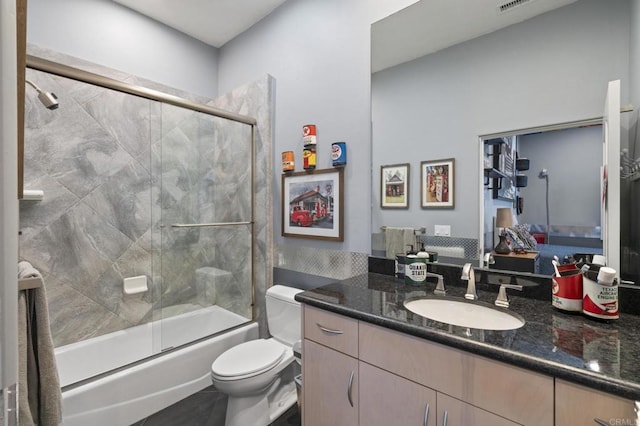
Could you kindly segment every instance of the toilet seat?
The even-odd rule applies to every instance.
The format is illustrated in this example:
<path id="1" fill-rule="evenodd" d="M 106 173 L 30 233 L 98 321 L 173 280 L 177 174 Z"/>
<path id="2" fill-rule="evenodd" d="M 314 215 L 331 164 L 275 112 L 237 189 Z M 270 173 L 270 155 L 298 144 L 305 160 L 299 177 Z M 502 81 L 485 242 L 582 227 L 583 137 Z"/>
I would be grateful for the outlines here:
<path id="1" fill-rule="evenodd" d="M 212 375 L 219 380 L 237 380 L 258 375 L 267 371 L 275 367 L 284 358 L 287 349 L 281 344 L 271 339 L 260 339 L 243 343 L 226 351 L 215 360 L 212 365 Z"/>

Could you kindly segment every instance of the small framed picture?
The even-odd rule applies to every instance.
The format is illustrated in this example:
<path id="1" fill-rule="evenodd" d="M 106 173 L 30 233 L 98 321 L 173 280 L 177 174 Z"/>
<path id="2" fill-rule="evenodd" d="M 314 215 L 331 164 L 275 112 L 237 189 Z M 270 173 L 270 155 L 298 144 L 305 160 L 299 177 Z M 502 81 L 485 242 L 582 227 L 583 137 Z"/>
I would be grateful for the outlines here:
<path id="1" fill-rule="evenodd" d="M 454 208 L 454 158 L 447 159 L 421 162 L 421 208 Z"/>
<path id="2" fill-rule="evenodd" d="M 407 163 L 404 164 L 386 165 L 381 166 L 381 171 L 380 175 L 381 181 L 380 204 L 382 208 L 408 209 L 409 205 L 409 179 L 410 165 Z"/>
<path id="3" fill-rule="evenodd" d="M 343 203 L 344 199 L 343 182 L 344 169 L 327 169 L 310 172 L 301 172 L 282 175 L 282 236 L 337 241 L 343 241 Z"/>

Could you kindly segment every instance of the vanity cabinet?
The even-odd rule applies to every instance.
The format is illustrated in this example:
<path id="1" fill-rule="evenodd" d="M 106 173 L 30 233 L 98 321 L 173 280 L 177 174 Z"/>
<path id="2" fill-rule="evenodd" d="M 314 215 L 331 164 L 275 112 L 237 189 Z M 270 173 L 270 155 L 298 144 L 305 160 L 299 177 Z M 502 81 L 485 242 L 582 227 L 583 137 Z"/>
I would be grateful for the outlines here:
<path id="1" fill-rule="evenodd" d="M 555 389 L 556 425 L 595 425 L 597 418 L 602 424 L 611 425 L 636 425 L 638 415 L 635 411 L 635 405 L 634 401 L 621 398 L 593 389 L 556 379 Z"/>
<path id="2" fill-rule="evenodd" d="M 359 328 L 359 346 L 360 360 L 437 391 L 438 425 L 442 425 L 444 412 L 448 411 L 448 426 L 458 426 L 494 424 L 553 425 L 554 383 L 553 378 L 513 366 L 381 327 L 361 322 Z M 495 419 L 485 423 L 487 418 Z"/>
<path id="3" fill-rule="evenodd" d="M 412 424 L 423 425 L 426 413 L 428 425 L 442 425 L 446 411 L 448 426 L 499 425 L 553 425 L 553 378 L 541 375 L 398 332 L 304 305 L 303 312 L 303 417 L 305 426 L 326 425 L 367 425 Z"/>
<path id="4" fill-rule="evenodd" d="M 517 426 L 518 424 L 505 419 L 439 392 L 361 361 L 359 364 L 360 386 L 359 400 L 360 410 L 359 420 L 361 425 L 374 426 L 403 425 L 474 426 Z"/>
<path id="5" fill-rule="evenodd" d="M 304 426 L 351 426 L 359 424 L 359 399 L 358 330 L 358 321 L 305 305 L 303 309 L 303 341 L 302 368 L 303 386 L 302 417 Z"/>
<path id="6" fill-rule="evenodd" d="M 361 361 L 359 365 L 360 385 L 360 424 L 373 426 L 400 425 L 431 425 L 442 424 L 436 422 L 436 391 Z"/>
<path id="7" fill-rule="evenodd" d="M 635 402 L 562 380 L 400 332 L 326 311 L 303 304 L 303 402 L 302 406 L 304 426 L 327 425 L 380 425 L 495 426 L 530 425 L 539 426 L 596 424 L 595 418 L 606 424 L 636 424 Z"/>
<path id="8" fill-rule="evenodd" d="M 305 339 L 303 345 L 303 391 L 304 397 L 302 406 L 304 426 L 351 426 L 359 424 L 358 415 L 358 393 L 359 383 L 357 359 L 309 340 Z"/>

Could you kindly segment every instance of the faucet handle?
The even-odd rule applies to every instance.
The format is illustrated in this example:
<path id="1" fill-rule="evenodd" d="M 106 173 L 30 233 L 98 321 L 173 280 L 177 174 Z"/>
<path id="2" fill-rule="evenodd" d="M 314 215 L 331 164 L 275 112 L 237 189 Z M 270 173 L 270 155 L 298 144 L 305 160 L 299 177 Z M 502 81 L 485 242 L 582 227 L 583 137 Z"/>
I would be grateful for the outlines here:
<path id="1" fill-rule="evenodd" d="M 497 306 L 508 308 L 509 306 L 509 302 L 508 297 L 506 291 L 507 288 L 513 289 L 521 291 L 523 290 L 523 285 L 505 284 L 501 284 L 495 304 Z"/>
<path id="2" fill-rule="evenodd" d="M 428 273 L 428 275 L 437 277 L 437 283 L 436 287 L 434 291 L 434 294 L 442 296 L 446 296 L 446 290 L 444 284 L 444 279 L 443 275 L 431 273 Z"/>
<path id="3" fill-rule="evenodd" d="M 471 263 L 466 263 L 463 267 L 461 277 L 462 280 L 467 280 L 468 282 L 467 289 L 464 297 L 468 300 L 477 300 L 478 298 L 475 283 L 475 273 Z"/>

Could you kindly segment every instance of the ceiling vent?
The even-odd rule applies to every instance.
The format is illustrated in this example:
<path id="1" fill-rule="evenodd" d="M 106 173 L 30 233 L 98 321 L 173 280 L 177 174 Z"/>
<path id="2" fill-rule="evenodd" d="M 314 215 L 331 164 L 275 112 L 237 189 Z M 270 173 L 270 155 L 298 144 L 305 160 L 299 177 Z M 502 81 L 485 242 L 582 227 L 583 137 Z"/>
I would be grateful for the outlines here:
<path id="1" fill-rule="evenodd" d="M 504 13 L 518 7 L 531 2 L 532 0 L 512 0 L 510 1 L 502 2 L 498 4 L 498 8 L 500 13 Z"/>

